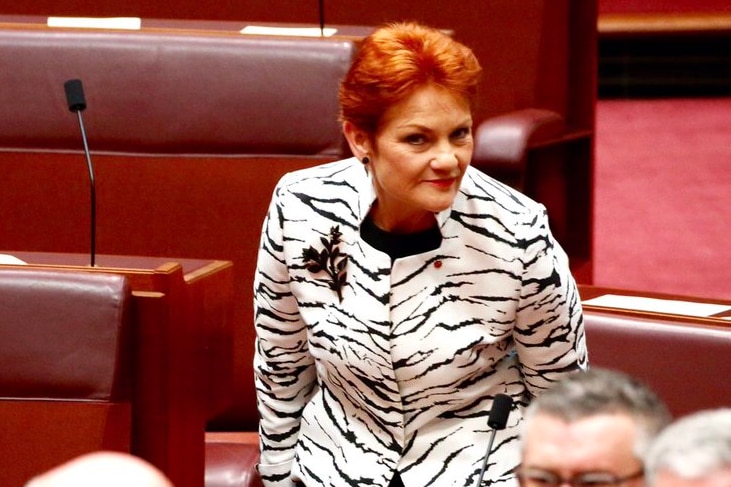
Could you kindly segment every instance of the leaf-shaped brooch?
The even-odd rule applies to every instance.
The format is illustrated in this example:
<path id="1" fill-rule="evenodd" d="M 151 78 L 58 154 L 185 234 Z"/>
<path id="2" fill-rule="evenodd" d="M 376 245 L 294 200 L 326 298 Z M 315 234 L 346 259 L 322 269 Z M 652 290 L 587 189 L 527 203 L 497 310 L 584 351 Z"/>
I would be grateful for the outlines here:
<path id="1" fill-rule="evenodd" d="M 325 271 L 329 278 L 328 284 L 330 289 L 336 291 L 340 301 L 342 301 L 342 288 L 345 286 L 347 273 L 346 269 L 348 258 L 347 254 L 341 252 L 339 246 L 341 242 L 341 233 L 338 225 L 330 228 L 329 239 L 321 237 L 323 249 L 318 251 L 312 246 L 303 250 L 302 255 L 306 268 L 311 272 L 317 274 Z"/>

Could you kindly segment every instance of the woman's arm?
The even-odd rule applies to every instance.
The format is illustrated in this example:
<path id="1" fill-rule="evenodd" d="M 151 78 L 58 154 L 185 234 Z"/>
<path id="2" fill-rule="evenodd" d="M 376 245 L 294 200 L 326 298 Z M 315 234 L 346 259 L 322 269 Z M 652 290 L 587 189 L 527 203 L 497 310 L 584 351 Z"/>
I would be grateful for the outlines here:
<path id="1" fill-rule="evenodd" d="M 312 394 L 316 381 L 313 362 L 308 350 L 307 329 L 300 317 L 296 300 L 290 290 L 288 268 L 283 250 L 283 191 L 278 185 L 263 226 L 254 282 L 254 300 L 256 339 L 254 362 L 255 383 L 260 420 L 260 440 L 261 458 L 258 468 L 265 486 L 291 486 L 289 479 L 302 411 Z"/>
<path id="2" fill-rule="evenodd" d="M 523 225 L 522 240 L 524 247 L 524 269 L 518 315 L 514 333 L 515 343 L 521 369 L 528 392 L 534 397 L 549 387 L 565 374 L 588 366 L 588 356 L 586 347 L 581 304 L 575 281 L 570 271 L 567 256 L 551 234 L 545 209 L 542 209 Z"/>

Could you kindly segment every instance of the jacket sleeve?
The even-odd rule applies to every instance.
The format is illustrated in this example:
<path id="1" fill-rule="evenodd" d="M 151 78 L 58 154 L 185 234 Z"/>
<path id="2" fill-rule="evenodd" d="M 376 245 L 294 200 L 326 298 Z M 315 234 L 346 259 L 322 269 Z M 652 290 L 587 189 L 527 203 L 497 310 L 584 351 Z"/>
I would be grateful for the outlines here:
<path id="1" fill-rule="evenodd" d="M 256 338 L 254 360 L 254 376 L 260 420 L 260 444 L 261 456 L 258 469 L 265 487 L 293 486 L 290 476 L 302 411 L 312 394 L 316 383 L 313 361 L 308 351 L 307 331 L 298 311 L 297 302 L 290 289 L 290 279 L 284 249 L 284 196 L 286 192 L 280 183 L 275 190 L 263 227 L 254 281 L 254 303 Z"/>
<path id="2" fill-rule="evenodd" d="M 588 367 L 588 361 L 581 304 L 575 281 L 570 271 L 567 255 L 551 234 L 545 209 L 539 205 L 538 211 L 524 221 L 519 231 L 521 244 L 524 250 L 522 283 L 514 338 L 522 375 L 529 394 L 534 398 L 567 373 Z"/>

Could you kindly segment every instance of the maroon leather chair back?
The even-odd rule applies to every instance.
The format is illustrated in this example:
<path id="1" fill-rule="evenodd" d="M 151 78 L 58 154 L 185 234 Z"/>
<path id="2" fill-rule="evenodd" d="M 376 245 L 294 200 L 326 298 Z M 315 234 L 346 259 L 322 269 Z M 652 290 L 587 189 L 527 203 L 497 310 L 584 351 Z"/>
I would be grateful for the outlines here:
<path id="1" fill-rule="evenodd" d="M 623 371 L 643 380 L 664 399 L 673 414 L 678 416 L 702 409 L 727 406 L 731 403 L 731 359 L 731 323 L 726 327 L 664 319 L 658 316 L 638 317 L 630 315 L 585 311 L 585 324 L 591 364 Z"/>
<path id="2" fill-rule="evenodd" d="M 3 475 L 2 484 L 11 487 L 23 485 L 30 477 L 83 453 L 99 450 L 129 451 L 131 434 L 130 362 L 130 307 L 131 293 L 125 276 L 18 268 L 0 266 L 0 416 L 2 423 L 0 430 L 0 471 Z"/>
<path id="3" fill-rule="evenodd" d="M 92 151 L 156 154 L 246 154 L 253 155 L 274 154 L 340 156 L 346 151 L 337 116 L 337 85 L 348 66 L 354 50 L 354 43 L 348 40 L 288 38 L 177 32 L 116 32 L 35 28 L 2 29 L 0 38 L 0 79 L 0 107 L 7 116 L 0 117 L 0 148 L 64 150 L 81 149 L 78 121 L 70 111 L 64 93 L 64 81 L 74 78 L 82 79 L 87 105 L 83 115 Z"/>

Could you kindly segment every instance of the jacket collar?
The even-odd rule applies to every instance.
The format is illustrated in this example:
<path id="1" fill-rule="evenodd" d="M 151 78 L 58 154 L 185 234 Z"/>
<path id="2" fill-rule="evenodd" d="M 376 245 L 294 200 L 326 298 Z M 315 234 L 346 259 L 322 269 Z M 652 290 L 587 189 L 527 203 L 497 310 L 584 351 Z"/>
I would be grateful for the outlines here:
<path id="1" fill-rule="evenodd" d="M 351 158 L 352 164 L 356 166 L 354 170 L 362 176 L 357 178 L 356 187 L 359 197 L 359 224 L 361 224 L 368 214 L 376 199 L 376 194 L 371 174 L 361 162 L 356 157 Z M 436 218 L 438 222 L 439 227 L 443 228 L 446 222 L 448 221 L 452 211 L 452 206 L 436 214 Z M 461 192 L 456 195 L 455 201 L 461 197 Z"/>

